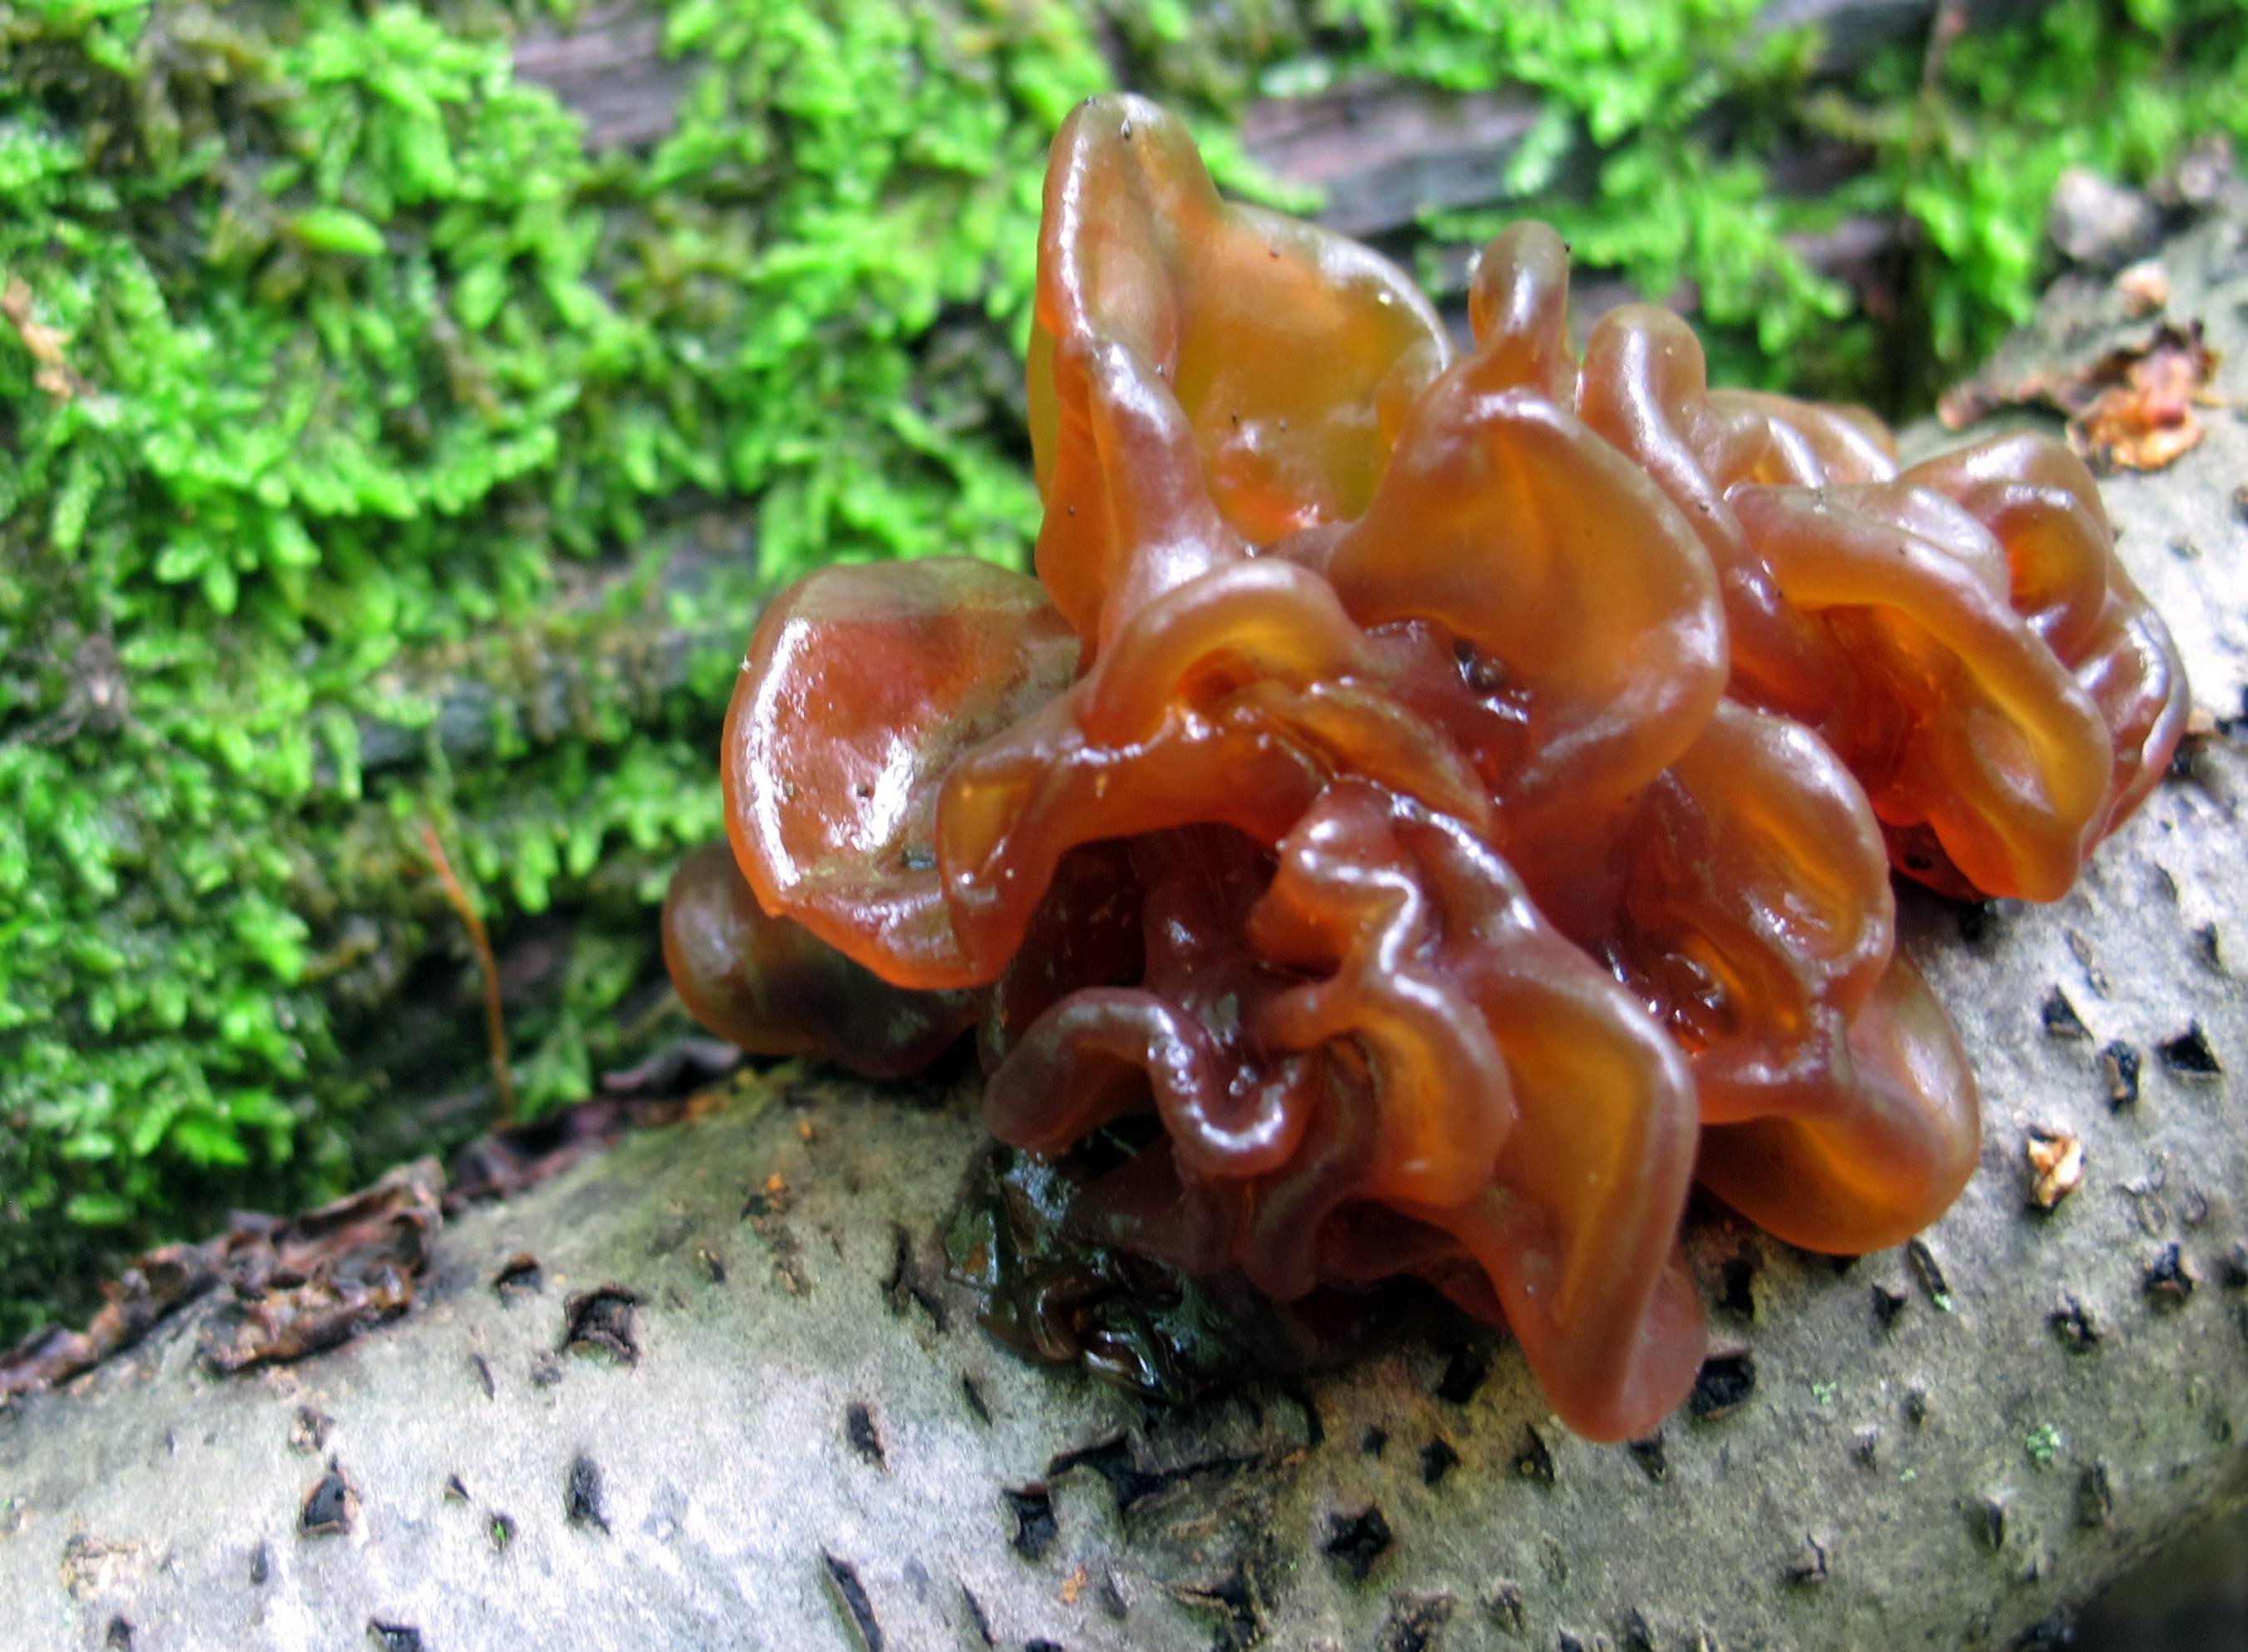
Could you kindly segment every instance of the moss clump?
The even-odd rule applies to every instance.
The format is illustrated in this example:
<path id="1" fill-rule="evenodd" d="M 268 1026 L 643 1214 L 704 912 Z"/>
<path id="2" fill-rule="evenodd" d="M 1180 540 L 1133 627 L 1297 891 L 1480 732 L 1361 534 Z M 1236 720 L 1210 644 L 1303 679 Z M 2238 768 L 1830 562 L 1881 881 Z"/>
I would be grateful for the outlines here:
<path id="1" fill-rule="evenodd" d="M 404 1001 L 457 997 L 458 931 L 417 847 L 421 822 L 442 830 L 504 929 L 563 904 L 586 921 L 558 931 L 517 1030 L 519 1084 L 533 1107 L 585 1093 L 611 1009 L 650 962 L 640 905 L 681 845 L 717 827 L 707 757 L 757 582 L 798 572 L 813 555 L 1017 554 L 1033 512 L 1013 430 L 974 374 L 932 371 L 939 319 L 951 307 L 1020 309 L 1044 137 L 1076 87 L 1101 75 L 1067 14 L 1038 8 L 1006 24 L 863 3 L 801 10 L 754 4 L 675 8 L 669 45 L 698 65 L 676 133 L 650 154 L 591 156 L 579 121 L 513 70 L 507 18 L 334 3 L 256 9 L 43 0 L 0 12 L 0 1337 L 70 1299 L 121 1248 L 207 1223 L 224 1202 L 288 1204 L 335 1190 L 418 1121 L 383 1118 L 383 1080 L 442 1092 L 399 1010 L 401 986 L 434 952 L 439 970 Z M 757 502 L 754 550 L 741 522 L 708 528 L 725 500 Z M 474 1086 L 461 1045 L 428 1045 Z"/>
<path id="2" fill-rule="evenodd" d="M 579 1095 L 624 1045 L 654 961 L 646 906 L 679 848 L 716 828 L 708 757 L 755 592 L 821 559 L 961 552 L 1018 557 L 1033 524 L 1012 347 L 1025 323 L 1045 142 L 1072 100 L 1121 76 L 1191 109 L 1231 182 L 1273 193 L 1224 141 L 1245 101 L 1382 73 L 1466 91 L 1511 81 L 1538 91 L 1546 113 L 1484 211 L 1433 220 L 1437 240 L 1529 209 L 1563 218 L 1585 262 L 1615 265 L 1653 291 L 1692 279 L 1708 314 L 1770 351 L 1773 373 L 1845 379 L 1874 354 L 1850 292 L 1812 271 L 1792 237 L 1845 213 L 1907 213 L 1926 228 L 1911 292 L 1934 319 L 1938 367 L 1964 359 L 2029 301 L 2043 191 L 2065 159 L 2144 175 L 2200 124 L 2248 120 L 2243 16 L 2235 6 L 2061 3 L 2024 29 L 1957 42 L 1926 95 L 1917 48 L 1896 48 L 1853 104 L 1819 86 L 1806 37 L 1734 45 L 1753 0 L 1648 6 L 1241 0 L 1205 15 L 1178 3 L 852 0 L 670 0 L 661 14 L 684 92 L 669 135 L 641 150 L 589 153 L 579 118 L 513 71 L 516 31 L 549 20 L 527 6 L 20 0 L 0 10 L 0 1338 L 84 1296 L 123 1251 L 207 1226 L 225 1203 L 298 1204 L 481 1120 L 479 989 L 420 843 L 425 822 L 442 832 L 506 953 L 518 1086 L 533 1108 Z M 1831 201 L 1775 200 L 1770 155 L 1820 130 L 1866 145 L 1871 169 Z"/>

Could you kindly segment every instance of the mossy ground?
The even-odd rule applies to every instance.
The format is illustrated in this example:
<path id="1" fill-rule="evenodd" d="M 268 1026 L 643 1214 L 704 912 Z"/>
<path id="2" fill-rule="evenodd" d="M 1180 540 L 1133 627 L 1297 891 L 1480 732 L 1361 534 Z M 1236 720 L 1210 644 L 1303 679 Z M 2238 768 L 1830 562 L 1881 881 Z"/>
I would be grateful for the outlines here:
<path id="1" fill-rule="evenodd" d="M 1661 293 L 1689 278 L 1737 375 L 1870 392 L 1874 363 L 1907 360 L 1917 387 L 1970 360 L 2032 301 L 2044 196 L 2065 163 L 2144 177 L 2196 132 L 2248 124 L 2248 8 L 2207 0 L 2064 1 L 2032 24 L 1955 41 L 1931 81 L 1914 42 L 1845 87 L 1821 84 L 1812 37 L 1737 45 L 1755 0 L 1559 4 L 1242 0 L 1203 17 L 1180 3 L 680 0 L 655 8 L 687 89 L 673 131 L 645 149 L 589 154 L 577 116 L 512 70 L 515 34 L 569 17 L 531 5 L 0 2 L 0 1339 L 86 1302 L 93 1281 L 137 1245 L 204 1229 L 226 1204 L 298 1205 L 483 1117 L 475 969 L 422 846 L 425 825 L 446 840 L 508 956 L 515 1078 L 532 1110 L 583 1095 L 600 1065 L 627 1057 L 655 965 L 649 906 L 678 850 L 716 829 L 712 740 L 755 593 L 822 559 L 963 552 L 1019 558 L 1035 525 L 1011 348 L 1024 331 L 1045 143 L 1073 99 L 1121 78 L 1191 111 L 1231 185 L 1272 195 L 1228 138 L 1244 102 L 1379 72 L 1463 90 L 1512 81 L 1542 95 L 1546 114 L 1486 207 L 1433 220 L 1431 244 L 1525 211 L 1562 219 L 1580 256 Z M 1884 317 L 1805 264 L 1792 238 L 1853 214 L 1894 214 L 1920 229 Z M 1815 201 L 1773 195 L 1770 157 L 1822 133 L 1863 148 L 1855 181 Z"/>

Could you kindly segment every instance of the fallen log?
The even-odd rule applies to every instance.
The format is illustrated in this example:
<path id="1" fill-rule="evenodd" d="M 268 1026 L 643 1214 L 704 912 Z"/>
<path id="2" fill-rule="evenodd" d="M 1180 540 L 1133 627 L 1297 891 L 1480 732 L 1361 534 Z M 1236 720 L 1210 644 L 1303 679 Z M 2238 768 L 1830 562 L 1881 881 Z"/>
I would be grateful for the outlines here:
<path id="1" fill-rule="evenodd" d="M 1388 1336 L 1325 1370 L 1245 1378 L 1188 1406 L 1162 1406 L 1006 1352 L 979 1329 L 972 1292 L 947 1276 L 942 1230 L 987 1148 L 968 1084 L 884 1089 L 783 1067 L 507 1200 L 456 1209 L 435 1234 L 411 1310 L 315 1357 L 221 1377 L 200 1352 L 223 1302 L 191 1303 L 99 1367 L 0 1414 L 0 1643 L 202 1647 L 808 1646 L 1827 1648 L 2006 1645 L 2040 1632 L 2169 1536 L 2248 1500 L 2248 991 L 2235 970 L 2248 933 L 2248 538 L 2238 482 L 2248 471 L 2248 217 L 2236 202 L 2162 250 L 2168 311 L 2221 354 L 2198 441 L 2165 469 L 2108 483 L 2126 561 L 2176 630 L 2205 716 L 2169 781 L 2053 908 L 1903 901 L 1910 948 L 1958 1023 L 1985 1094 L 1982 1165 L 1959 1203 L 1914 1246 L 1840 1265 L 1792 1251 L 1710 1208 L 1690 1217 L 1687 1243 L 1717 1341 L 1694 1400 L 1650 1441 L 1595 1448 L 1555 1426 L 1508 1342 L 1456 1324 Z M 2140 319 L 2145 281 L 2066 284 L 1985 388 L 2000 401 L 2103 360 Z"/>

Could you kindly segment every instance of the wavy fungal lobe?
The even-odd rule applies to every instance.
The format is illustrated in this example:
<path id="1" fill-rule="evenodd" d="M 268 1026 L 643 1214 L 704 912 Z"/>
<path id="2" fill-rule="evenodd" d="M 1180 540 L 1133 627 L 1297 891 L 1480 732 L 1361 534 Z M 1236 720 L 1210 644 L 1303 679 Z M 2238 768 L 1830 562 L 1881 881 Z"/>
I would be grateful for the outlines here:
<path id="1" fill-rule="evenodd" d="M 1412 1274 L 1514 1333 L 1557 1412 L 1593 1438 L 1643 1436 L 1685 1395 L 1705 1342 L 1677 1231 L 1693 1178 L 1789 1243 L 1849 1254 L 1900 1242 L 1942 1213 L 1970 1175 L 1978 1142 L 1976 1086 L 1953 1028 L 1896 944 L 1893 870 L 1953 895 L 2053 900 L 2159 778 L 2182 730 L 2187 692 L 2169 637 L 2118 563 L 2094 480 L 2061 445 L 2013 435 L 1902 470 L 1887 431 L 1861 413 L 1710 387 L 1693 333 L 1667 311 L 1627 305 L 1571 346 L 1566 248 L 1535 223 L 1501 234 L 1476 269 L 1464 352 L 1396 269 L 1319 228 L 1222 202 L 1180 125 L 1144 100 L 1113 96 L 1080 106 L 1054 142 L 1029 364 L 1031 433 L 1045 510 L 1033 579 L 962 559 L 827 570 L 779 597 L 756 630 L 727 724 L 723 765 L 730 848 L 689 858 L 666 909 L 667 959 L 692 1012 L 751 1050 L 815 1052 L 877 1075 L 911 1070 L 976 1026 L 994 1134 L 1021 1150 L 1058 1155 L 1093 1136 L 1130 1147 L 1077 1195 L 1068 1220 L 1086 1240 L 1290 1299 Z"/>

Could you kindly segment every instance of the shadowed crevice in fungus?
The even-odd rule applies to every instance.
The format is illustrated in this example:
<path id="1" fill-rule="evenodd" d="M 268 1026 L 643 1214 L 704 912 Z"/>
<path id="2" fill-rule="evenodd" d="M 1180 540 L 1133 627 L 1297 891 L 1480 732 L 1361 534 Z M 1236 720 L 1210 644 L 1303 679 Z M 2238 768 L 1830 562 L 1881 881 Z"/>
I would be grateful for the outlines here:
<path id="1" fill-rule="evenodd" d="M 1975 1166 L 1977 1087 L 1951 1023 L 1897 944 L 1894 871 L 1961 901 L 2053 900 L 2161 778 L 2184 726 L 2188 691 L 2170 637 L 2123 570 L 2091 474 L 2057 441 L 2012 433 L 1904 468 L 1888 433 L 1862 412 L 1711 387 L 1693 332 L 1659 307 L 1611 310 L 1573 350 L 1566 246 L 1536 223 L 1504 230 L 1475 266 L 1464 350 L 1398 269 L 1330 231 L 1220 199 L 1182 125 L 1144 99 L 1092 99 L 1065 121 L 1050 157 L 1027 382 L 1031 443 L 1045 513 L 1032 578 L 963 559 L 823 570 L 777 598 L 750 637 L 721 747 L 728 841 L 689 859 L 665 907 L 665 950 L 682 997 L 708 1028 L 754 1051 L 819 1054 L 873 1075 L 913 1072 L 972 1032 L 993 1134 L 1036 1162 L 1079 1155 L 1055 1224 L 1092 1263 L 1038 1262 L 1061 1305 L 1018 1339 L 1160 1393 L 1189 1378 L 1114 1306 L 1134 1263 L 1281 1304 L 1407 1275 L 1514 1335 L 1553 1411 L 1592 1439 L 1643 1436 L 1696 1387 L 1707 1333 L 1677 1237 L 1693 1180 L 1788 1244 L 1850 1257 L 1902 1242 L 1944 1211 Z"/>

